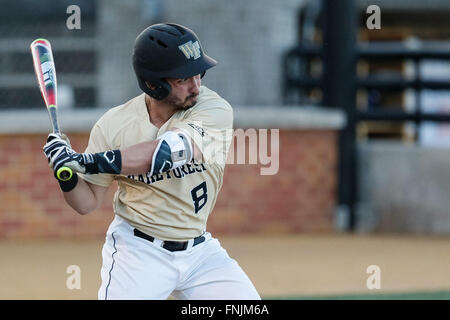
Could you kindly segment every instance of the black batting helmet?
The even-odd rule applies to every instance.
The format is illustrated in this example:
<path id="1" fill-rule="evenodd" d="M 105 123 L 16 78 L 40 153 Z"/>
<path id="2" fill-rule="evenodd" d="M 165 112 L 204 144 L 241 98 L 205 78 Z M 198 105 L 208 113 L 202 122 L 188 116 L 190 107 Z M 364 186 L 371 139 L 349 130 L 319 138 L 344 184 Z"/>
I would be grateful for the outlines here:
<path id="1" fill-rule="evenodd" d="M 181 79 L 188 78 L 200 74 L 203 76 L 206 70 L 218 64 L 215 60 L 204 54 L 198 38 L 193 31 L 181 25 L 169 23 L 151 25 L 140 33 L 136 39 L 133 54 L 133 66 L 140 87 L 145 93 L 158 100 L 164 99 L 170 93 L 171 87 L 165 78 L 177 78 Z M 154 89 L 150 89 L 146 84 L 147 81 Z"/>

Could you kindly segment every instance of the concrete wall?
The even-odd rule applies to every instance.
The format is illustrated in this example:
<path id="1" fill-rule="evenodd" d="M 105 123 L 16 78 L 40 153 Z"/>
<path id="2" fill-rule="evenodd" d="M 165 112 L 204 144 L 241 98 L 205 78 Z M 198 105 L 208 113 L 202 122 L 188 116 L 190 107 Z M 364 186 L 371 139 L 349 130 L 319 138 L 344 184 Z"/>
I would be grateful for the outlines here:
<path id="1" fill-rule="evenodd" d="M 97 43 L 98 81 L 98 105 L 101 107 L 111 107 L 122 104 L 136 94 L 140 92 L 138 86 L 134 73 L 132 65 L 132 55 L 135 38 L 142 30 L 142 23 L 140 15 L 140 11 L 142 6 L 142 0 L 129 0 L 125 1 L 117 0 L 98 0 L 98 9 L 97 34 L 96 39 Z"/>
<path id="2" fill-rule="evenodd" d="M 359 220 L 358 229 L 362 231 L 399 232 L 408 232 L 426 234 L 450 233 L 450 153 L 448 149 L 442 149 L 404 144 L 397 142 L 365 142 L 358 145 L 360 164 L 359 172 L 360 176 L 360 197 Z"/>
<path id="3" fill-rule="evenodd" d="M 205 76 L 205 84 L 218 91 L 233 104 L 246 105 L 261 105 L 280 104 L 282 100 L 282 87 L 281 58 L 285 51 L 293 46 L 296 40 L 297 27 L 296 22 L 298 10 L 305 1 L 301 0 L 248 0 L 244 1 L 236 0 L 225 1 L 217 0 L 192 0 L 188 1 L 164 0 L 166 8 L 165 15 L 166 20 L 184 24 L 194 30 L 199 37 L 206 53 L 216 59 L 220 63 Z"/>
<path id="4" fill-rule="evenodd" d="M 149 25 L 158 22 L 171 22 L 183 24 L 195 31 L 199 37 L 205 52 L 220 63 L 209 71 L 204 79 L 204 83 L 225 97 L 233 105 L 279 105 L 282 100 L 282 55 L 295 44 L 297 31 L 297 14 L 304 0 L 249 0 L 245 1 L 197 0 L 183 1 L 175 0 L 153 1 L 135 0 L 130 1 L 114 0 L 99 0 L 98 32 L 99 92 L 99 104 L 102 108 L 120 104 L 139 92 L 131 64 L 131 55 L 134 41 L 139 32 Z"/>

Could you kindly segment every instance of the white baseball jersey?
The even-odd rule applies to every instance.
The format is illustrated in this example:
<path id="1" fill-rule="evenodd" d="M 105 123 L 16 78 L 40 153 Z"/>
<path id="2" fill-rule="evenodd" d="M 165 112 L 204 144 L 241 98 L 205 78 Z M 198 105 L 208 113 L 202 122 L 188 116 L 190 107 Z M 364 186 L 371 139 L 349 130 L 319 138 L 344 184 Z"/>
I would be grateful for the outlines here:
<path id="1" fill-rule="evenodd" d="M 225 164 L 232 137 L 233 111 L 229 103 L 212 90 L 202 86 L 196 104 L 187 110 L 178 111 L 159 129 L 150 122 L 145 100 L 145 94 L 140 95 L 124 104 L 109 110 L 95 124 L 91 132 L 88 146 L 85 152 L 94 153 L 115 149 L 122 149 L 143 142 L 154 140 L 170 129 L 175 128 L 181 129 L 191 137 L 203 154 L 203 160 L 200 164 L 192 162 L 164 173 L 151 176 L 146 174 L 131 176 L 105 174 L 79 175 L 89 183 L 107 187 L 115 180 L 119 183 L 114 199 L 114 212 L 132 226 L 154 237 L 165 240 L 184 241 L 198 236 L 205 232 L 207 219 L 213 208 L 222 185 Z"/>

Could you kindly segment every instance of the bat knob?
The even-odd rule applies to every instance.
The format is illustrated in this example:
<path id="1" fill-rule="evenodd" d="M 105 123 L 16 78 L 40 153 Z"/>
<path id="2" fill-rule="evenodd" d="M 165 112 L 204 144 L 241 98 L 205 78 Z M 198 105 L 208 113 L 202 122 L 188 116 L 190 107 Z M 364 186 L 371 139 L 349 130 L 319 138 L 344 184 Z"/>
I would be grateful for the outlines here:
<path id="1" fill-rule="evenodd" d="M 58 169 L 56 173 L 57 178 L 62 181 L 66 181 L 72 178 L 73 174 L 73 172 L 70 168 L 66 167 L 62 167 Z"/>

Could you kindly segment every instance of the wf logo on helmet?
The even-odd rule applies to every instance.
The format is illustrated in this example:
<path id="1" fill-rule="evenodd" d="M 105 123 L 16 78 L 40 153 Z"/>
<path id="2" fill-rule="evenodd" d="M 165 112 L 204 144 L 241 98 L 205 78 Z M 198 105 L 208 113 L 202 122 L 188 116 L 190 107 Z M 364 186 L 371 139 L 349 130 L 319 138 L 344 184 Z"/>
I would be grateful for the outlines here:
<path id="1" fill-rule="evenodd" d="M 186 57 L 187 59 L 194 58 L 194 60 L 198 59 L 201 55 L 200 46 L 198 42 L 198 41 L 193 42 L 191 41 L 188 42 L 183 44 L 178 47 L 183 53 Z"/>

